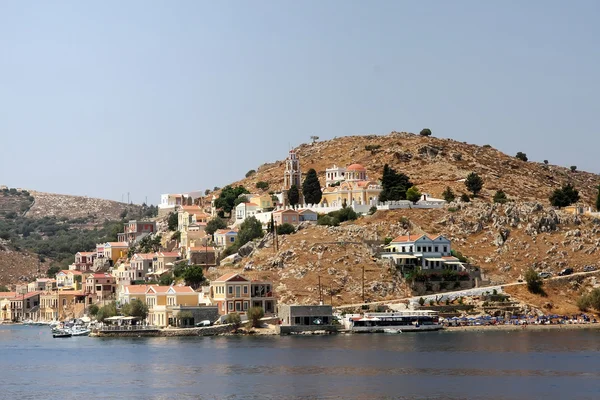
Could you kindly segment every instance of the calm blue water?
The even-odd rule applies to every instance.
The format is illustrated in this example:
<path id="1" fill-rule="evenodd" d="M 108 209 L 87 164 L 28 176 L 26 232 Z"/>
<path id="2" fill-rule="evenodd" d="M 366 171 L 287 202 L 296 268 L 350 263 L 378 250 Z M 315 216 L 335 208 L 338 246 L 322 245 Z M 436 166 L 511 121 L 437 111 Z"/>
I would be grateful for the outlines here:
<path id="1" fill-rule="evenodd" d="M 0 399 L 343 399 L 600 399 L 600 331 L 532 332 L 439 332 L 391 335 L 380 334 L 292 337 L 231 337 L 105 339 L 82 337 L 53 340 L 48 327 L 0 326 Z"/>

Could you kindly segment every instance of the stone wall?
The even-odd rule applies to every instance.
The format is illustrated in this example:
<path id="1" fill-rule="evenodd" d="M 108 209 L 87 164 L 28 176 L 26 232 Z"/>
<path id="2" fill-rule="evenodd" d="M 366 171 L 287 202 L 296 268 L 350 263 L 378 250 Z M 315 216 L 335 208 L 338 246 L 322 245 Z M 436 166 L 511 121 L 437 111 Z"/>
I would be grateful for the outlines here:
<path id="1" fill-rule="evenodd" d="M 312 333 L 316 334 L 319 333 L 327 334 L 332 333 L 337 333 L 337 325 L 324 325 L 302 326 L 276 326 L 276 333 L 283 335 L 295 334 Z"/>

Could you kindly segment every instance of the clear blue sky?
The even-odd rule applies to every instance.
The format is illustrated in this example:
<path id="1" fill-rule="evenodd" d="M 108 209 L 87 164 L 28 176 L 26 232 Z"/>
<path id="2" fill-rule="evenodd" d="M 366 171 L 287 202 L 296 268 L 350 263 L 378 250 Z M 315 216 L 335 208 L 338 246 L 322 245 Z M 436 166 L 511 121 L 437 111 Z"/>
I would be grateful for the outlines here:
<path id="1" fill-rule="evenodd" d="M 223 186 L 263 163 L 285 158 L 289 145 L 296 146 L 315 134 L 323 139 L 356 134 L 386 134 L 393 130 L 416 132 L 429 126 L 436 136 L 494 146 L 511 155 L 524 150 L 531 160 L 549 159 L 553 163 L 598 172 L 600 96 L 600 1 L 339 1 L 84 1 L 1 1 L 0 11 L 0 184 L 52 192 L 118 199 L 129 191 L 134 202 L 158 203 L 160 193 L 181 192 Z"/>

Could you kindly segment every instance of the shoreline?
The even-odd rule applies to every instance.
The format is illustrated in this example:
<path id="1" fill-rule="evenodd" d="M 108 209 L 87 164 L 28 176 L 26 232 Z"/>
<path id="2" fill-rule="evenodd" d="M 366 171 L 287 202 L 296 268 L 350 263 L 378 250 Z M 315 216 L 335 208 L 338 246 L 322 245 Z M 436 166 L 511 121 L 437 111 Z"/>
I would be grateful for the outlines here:
<path id="1" fill-rule="evenodd" d="M 521 325 L 484 325 L 462 326 L 455 326 L 446 327 L 441 331 L 454 332 L 470 332 L 499 331 L 532 331 L 569 330 L 579 330 L 583 329 L 594 330 L 600 330 L 600 323 L 591 323 L 587 324 L 559 324 L 539 325 L 535 324 Z"/>

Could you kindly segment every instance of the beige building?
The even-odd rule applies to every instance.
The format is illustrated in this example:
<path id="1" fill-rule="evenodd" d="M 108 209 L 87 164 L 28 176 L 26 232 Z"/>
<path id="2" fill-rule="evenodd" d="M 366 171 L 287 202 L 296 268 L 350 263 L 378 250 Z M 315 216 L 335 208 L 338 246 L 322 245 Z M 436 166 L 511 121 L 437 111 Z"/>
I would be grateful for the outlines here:
<path id="1" fill-rule="evenodd" d="M 343 179 L 335 181 L 334 185 L 339 183 L 339 186 L 328 186 L 323 189 L 321 204 L 325 206 L 338 207 L 345 204 L 349 206 L 355 203 L 360 205 L 377 204 L 382 188 L 378 182 L 368 179 L 366 170 L 361 164 L 352 164 L 345 169 L 343 173 L 338 171 L 336 177 L 340 177 Z M 341 169 L 335 166 L 336 171 Z"/>
<path id="2" fill-rule="evenodd" d="M 231 273 L 222 276 L 211 282 L 209 294 L 212 304 L 217 306 L 220 315 L 224 315 L 235 312 L 241 314 L 245 314 L 249 308 L 255 306 L 262 307 L 266 314 L 275 313 L 276 299 L 274 298 L 272 282 L 262 281 L 252 281 L 236 273 Z"/>

